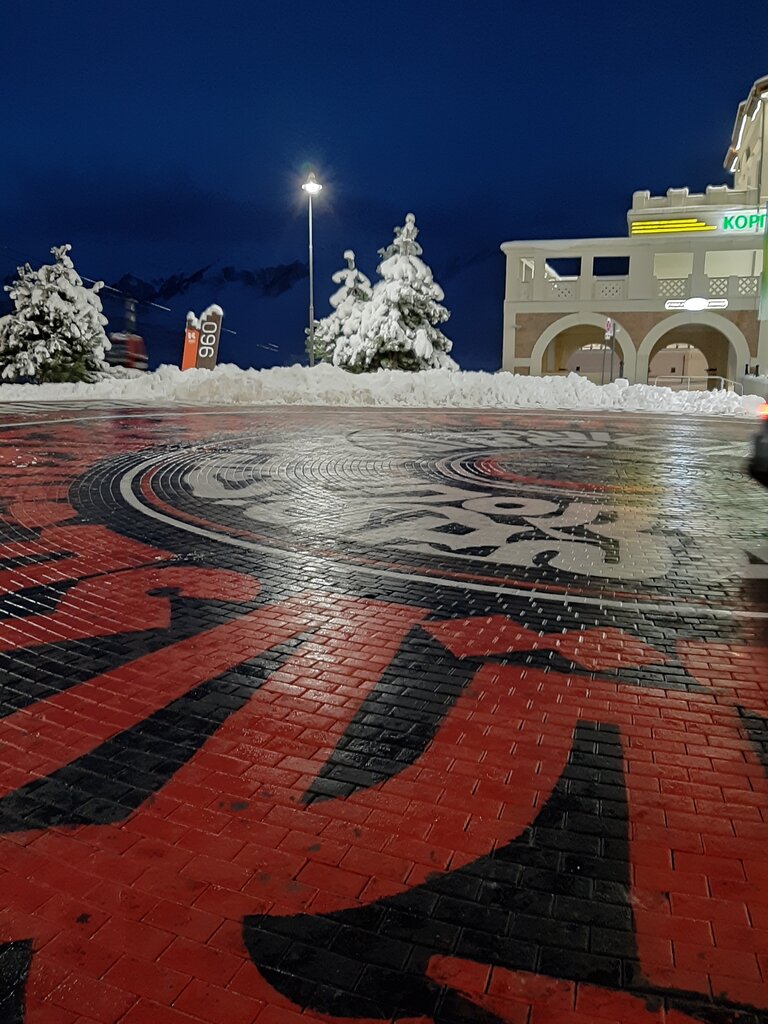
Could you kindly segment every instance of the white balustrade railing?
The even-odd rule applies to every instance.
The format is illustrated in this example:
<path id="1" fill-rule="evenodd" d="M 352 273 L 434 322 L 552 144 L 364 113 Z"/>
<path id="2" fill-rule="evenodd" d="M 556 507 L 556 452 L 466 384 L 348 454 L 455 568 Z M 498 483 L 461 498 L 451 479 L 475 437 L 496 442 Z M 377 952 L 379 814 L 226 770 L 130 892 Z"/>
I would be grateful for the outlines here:
<path id="1" fill-rule="evenodd" d="M 674 390 L 725 390 L 743 394 L 743 384 L 720 376 L 708 375 L 704 376 L 658 375 L 649 378 L 649 383 L 653 385 L 668 387 Z"/>

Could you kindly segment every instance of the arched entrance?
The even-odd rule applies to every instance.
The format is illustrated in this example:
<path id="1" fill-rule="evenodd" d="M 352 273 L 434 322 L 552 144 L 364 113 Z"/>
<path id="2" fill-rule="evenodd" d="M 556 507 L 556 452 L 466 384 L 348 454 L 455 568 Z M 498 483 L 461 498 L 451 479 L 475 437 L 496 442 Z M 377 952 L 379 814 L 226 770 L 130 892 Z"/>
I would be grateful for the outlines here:
<path id="1" fill-rule="evenodd" d="M 602 340 L 598 342 L 591 342 L 583 345 L 578 349 L 572 352 L 568 358 L 566 368 L 568 372 L 575 372 L 586 377 L 596 383 L 606 383 L 622 375 L 622 365 L 621 352 L 617 346 L 612 353 L 610 345 Z"/>
<path id="2" fill-rule="evenodd" d="M 606 317 L 595 313 L 580 313 L 562 317 L 546 328 L 533 347 L 530 372 L 534 375 L 569 373 L 569 363 L 576 352 L 583 349 L 587 352 L 597 352 L 589 346 L 603 345 Z M 614 377 L 621 373 L 631 381 L 635 379 L 636 354 L 634 345 L 628 333 L 617 322 L 616 339 L 616 363 Z M 606 380 L 610 379 L 609 369 L 610 361 L 606 358 Z"/>
<path id="3" fill-rule="evenodd" d="M 676 379 L 706 377 L 711 365 L 711 361 L 702 349 L 691 343 L 674 340 L 676 333 L 674 330 L 660 341 L 650 359 L 649 366 L 649 382 L 659 378 L 664 378 L 660 383 L 673 387 Z"/>
<path id="4" fill-rule="evenodd" d="M 688 376 L 687 372 L 682 374 L 678 363 L 683 364 L 684 353 L 699 352 L 701 357 L 698 363 L 698 372 L 690 376 L 734 379 L 736 372 L 734 354 L 728 339 L 717 329 L 709 325 L 698 324 L 696 325 L 681 325 L 664 334 L 654 345 L 649 355 L 649 381 L 653 381 L 656 374 L 651 370 L 669 361 L 670 355 L 675 364 L 675 376 Z M 700 387 L 706 387 L 706 381 L 700 381 Z M 668 381 L 658 381 L 662 384 L 668 384 Z M 671 373 L 662 369 L 661 373 Z"/>
<path id="5" fill-rule="evenodd" d="M 692 346 L 700 351 L 705 358 L 708 372 L 713 376 L 736 379 L 741 377 L 750 361 L 749 347 L 743 334 L 736 325 L 725 317 L 710 312 L 692 313 L 683 313 L 667 317 L 649 331 L 639 348 L 637 366 L 638 380 L 643 381 L 648 379 L 651 361 L 656 354 L 672 344 Z"/>

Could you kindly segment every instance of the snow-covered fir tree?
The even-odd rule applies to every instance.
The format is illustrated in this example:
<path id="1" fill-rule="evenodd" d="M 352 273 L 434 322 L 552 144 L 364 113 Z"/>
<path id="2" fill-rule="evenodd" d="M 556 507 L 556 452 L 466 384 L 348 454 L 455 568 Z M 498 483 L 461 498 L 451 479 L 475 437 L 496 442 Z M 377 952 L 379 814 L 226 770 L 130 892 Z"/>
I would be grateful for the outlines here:
<path id="1" fill-rule="evenodd" d="M 319 360 L 333 363 L 338 342 L 358 336 L 366 304 L 370 302 L 372 294 L 371 281 L 355 266 L 355 253 L 351 250 L 345 250 L 344 255 L 347 267 L 332 274 L 332 282 L 341 286 L 329 299 L 333 312 L 315 324 L 315 356 Z"/>
<path id="2" fill-rule="evenodd" d="M 434 368 L 457 369 L 457 364 L 448 356 L 453 344 L 440 330 L 439 325 L 448 320 L 450 313 L 441 303 L 445 294 L 434 280 L 431 269 L 420 259 L 422 248 L 416 240 L 418 233 L 414 215 L 409 212 L 403 226 L 395 229 L 395 236 L 391 245 L 380 251 L 382 260 L 377 269 L 381 279 L 374 287 L 371 301 L 364 308 L 358 332 L 338 340 L 334 354 L 334 363 L 355 373 L 387 368 L 413 371 Z"/>
<path id="3" fill-rule="evenodd" d="M 28 264 L 18 268 L 19 278 L 6 288 L 15 308 L 0 330 L 0 378 L 6 381 L 29 379 L 39 383 L 89 380 L 95 372 L 105 368 L 104 353 L 111 346 L 103 328 L 107 322 L 98 293 L 103 285 L 100 281 L 90 288 L 86 287 L 77 273 L 68 254 L 72 246 L 65 245 L 51 249 L 55 262 L 35 270 Z"/>

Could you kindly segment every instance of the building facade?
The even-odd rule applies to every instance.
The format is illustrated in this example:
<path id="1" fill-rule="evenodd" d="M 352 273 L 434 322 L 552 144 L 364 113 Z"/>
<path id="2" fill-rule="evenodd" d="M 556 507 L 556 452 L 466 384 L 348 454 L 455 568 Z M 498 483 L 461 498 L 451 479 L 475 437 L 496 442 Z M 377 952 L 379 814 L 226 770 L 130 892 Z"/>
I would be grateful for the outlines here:
<path id="1" fill-rule="evenodd" d="M 693 194 L 686 188 L 669 189 L 664 197 L 636 191 L 627 217 L 628 237 L 505 242 L 501 247 L 506 257 L 506 272 L 502 369 L 525 374 L 565 373 L 586 366 L 594 379 L 608 317 L 615 322 L 616 364 L 606 370 L 604 353 L 601 370 L 604 379 L 619 375 L 640 383 L 684 362 L 684 358 L 657 358 L 664 350 L 697 350 L 710 375 L 736 380 L 751 372 L 768 373 L 768 322 L 759 322 L 757 314 L 763 258 L 768 192 L 768 76 L 758 79 L 739 108 L 724 168 L 734 176 L 733 186 L 711 186 L 702 194 Z"/>

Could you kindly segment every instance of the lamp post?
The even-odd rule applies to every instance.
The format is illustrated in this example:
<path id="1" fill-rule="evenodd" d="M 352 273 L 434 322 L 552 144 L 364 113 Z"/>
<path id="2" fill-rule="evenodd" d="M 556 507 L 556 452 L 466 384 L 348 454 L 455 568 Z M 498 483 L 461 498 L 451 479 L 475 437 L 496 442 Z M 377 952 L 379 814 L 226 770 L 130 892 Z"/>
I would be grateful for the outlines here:
<path id="1" fill-rule="evenodd" d="M 309 271 L 309 365 L 314 367 L 315 355 L 314 332 L 314 292 L 313 269 L 313 230 L 312 203 L 313 197 L 321 191 L 323 186 L 316 179 L 314 173 L 310 172 L 306 181 L 301 187 L 308 195 L 309 202 L 308 207 Z"/>

